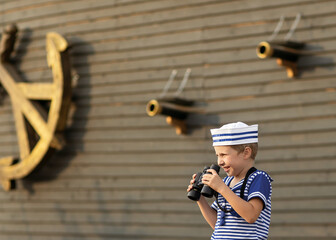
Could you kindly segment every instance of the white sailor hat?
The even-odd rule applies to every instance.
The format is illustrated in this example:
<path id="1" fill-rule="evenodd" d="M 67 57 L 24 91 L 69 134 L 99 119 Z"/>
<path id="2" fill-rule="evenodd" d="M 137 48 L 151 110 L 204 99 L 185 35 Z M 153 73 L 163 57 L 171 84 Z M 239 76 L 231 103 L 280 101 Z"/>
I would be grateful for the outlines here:
<path id="1" fill-rule="evenodd" d="M 224 125 L 220 128 L 216 129 L 210 129 L 213 140 L 213 146 L 225 146 L 245 144 L 252 143 L 257 143 L 258 141 L 258 125 L 252 125 L 250 126 L 242 122 L 239 122 L 235 123 L 231 123 Z"/>

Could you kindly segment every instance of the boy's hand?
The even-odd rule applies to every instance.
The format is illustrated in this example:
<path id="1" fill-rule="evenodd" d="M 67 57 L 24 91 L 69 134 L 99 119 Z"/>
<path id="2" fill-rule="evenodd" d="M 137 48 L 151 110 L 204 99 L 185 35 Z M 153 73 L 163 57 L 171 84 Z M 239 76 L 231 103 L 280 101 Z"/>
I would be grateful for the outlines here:
<path id="1" fill-rule="evenodd" d="M 192 185 L 195 181 L 196 174 L 193 174 L 191 181 L 190 179 L 190 184 L 187 189 L 187 192 L 191 191 L 192 187 Z"/>
<path id="2" fill-rule="evenodd" d="M 209 169 L 206 171 L 212 174 L 204 174 L 204 175 L 202 179 L 202 183 L 207 185 L 217 192 L 221 189 L 223 185 L 225 185 L 223 181 L 216 171 L 213 169 Z"/>

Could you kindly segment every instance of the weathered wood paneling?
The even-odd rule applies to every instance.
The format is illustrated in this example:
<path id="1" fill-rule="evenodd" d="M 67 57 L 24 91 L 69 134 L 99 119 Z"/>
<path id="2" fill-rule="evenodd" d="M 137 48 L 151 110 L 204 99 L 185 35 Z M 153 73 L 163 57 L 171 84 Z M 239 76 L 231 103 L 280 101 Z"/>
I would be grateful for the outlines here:
<path id="1" fill-rule="evenodd" d="M 336 0 L 242 0 L 236 1 L 204 0 L 127 0 L 117 1 L 99 0 L 73 1 L 53 0 L 0 1 L 0 28 L 15 21 L 20 30 L 14 58 L 22 76 L 28 81 L 45 82 L 51 81 L 51 70 L 47 67 L 45 47 L 45 34 L 54 30 L 64 35 L 72 44 L 71 52 L 74 72 L 79 77 L 74 83 L 74 95 L 71 116 L 66 134 L 67 146 L 33 176 L 18 182 L 18 189 L 12 192 L 0 192 L 0 239 L 61 239 L 78 240 L 87 239 L 146 239 L 150 240 L 163 239 L 207 239 L 212 233 L 195 204 L 186 199 L 186 187 L 192 174 L 215 160 L 209 129 L 228 122 L 241 121 L 260 124 L 260 148 L 256 164 L 258 168 L 268 171 L 274 179 L 270 239 L 335 239 L 336 219 L 336 100 L 335 42 L 336 38 Z M 188 135 L 178 137 L 162 116 L 151 118 L 146 115 L 145 108 L 146 102 L 160 94 L 172 70 L 177 68 L 178 76 L 168 94 L 174 94 L 185 71 L 189 66 L 193 70 L 182 96 L 197 101 L 204 108 L 205 114 L 192 116 L 187 120 L 191 128 Z M 285 15 L 287 20 L 277 38 L 283 39 L 298 12 L 303 15 L 292 39 L 305 42 L 314 55 L 299 59 L 300 77 L 288 80 L 284 69 L 279 67 L 274 59 L 259 60 L 255 50 L 258 43 L 271 35 L 281 15 Z M 0 156 L 18 154 L 14 124 L 9 97 L 0 98 Z"/>

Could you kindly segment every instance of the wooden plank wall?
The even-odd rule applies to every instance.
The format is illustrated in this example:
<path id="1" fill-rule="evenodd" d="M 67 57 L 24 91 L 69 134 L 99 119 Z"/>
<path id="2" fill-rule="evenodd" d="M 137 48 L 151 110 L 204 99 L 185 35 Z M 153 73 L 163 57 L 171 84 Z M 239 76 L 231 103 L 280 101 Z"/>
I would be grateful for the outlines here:
<path id="1" fill-rule="evenodd" d="M 55 31 L 62 33 L 72 44 L 71 52 L 74 69 L 74 96 L 71 117 L 66 135 L 68 143 L 65 149 L 60 152 L 33 177 L 19 182 L 18 189 L 12 192 L 0 192 L 0 238 L 20 240 L 31 239 L 93 240 L 104 239 L 168 239 L 208 239 L 212 231 L 202 218 L 196 204 L 186 199 L 186 189 L 191 175 L 215 160 L 208 129 L 227 123 L 240 120 L 250 124 L 260 123 L 260 150 L 256 162 L 258 168 L 268 171 L 274 179 L 272 221 L 269 239 L 336 239 L 336 227 L 336 79 L 335 59 L 336 53 L 336 1 L 324 0 L 244 0 L 240 1 L 226 0 L 85 0 L 9 0 L 0 2 L 0 28 L 15 21 L 21 29 L 14 58 L 23 77 L 28 81 L 51 81 L 51 74 L 45 59 L 45 33 Z M 163 116 L 151 118 L 145 114 L 146 101 L 159 96 L 172 70 L 177 68 L 178 74 L 169 94 L 173 94 L 188 67 L 193 70 L 182 96 L 194 100 L 205 109 L 206 114 L 188 119 L 190 135 L 177 136 L 174 129 L 166 124 Z M 257 60 L 255 49 L 258 43 L 269 38 L 282 15 L 286 16 L 286 21 L 277 39 L 283 39 L 299 11 L 303 15 L 292 39 L 305 42 L 314 55 L 303 58 L 299 61 L 300 78 L 288 79 L 285 70 L 277 65 L 275 59 Z M 10 102 L 5 95 L 0 106 L 0 156 L 17 154 L 18 150 Z"/>

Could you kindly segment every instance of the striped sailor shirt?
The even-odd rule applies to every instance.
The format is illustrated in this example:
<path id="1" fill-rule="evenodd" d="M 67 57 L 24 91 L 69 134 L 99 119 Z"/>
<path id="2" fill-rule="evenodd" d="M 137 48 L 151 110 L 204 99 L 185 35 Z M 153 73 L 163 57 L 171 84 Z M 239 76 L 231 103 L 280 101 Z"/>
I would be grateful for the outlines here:
<path id="1" fill-rule="evenodd" d="M 217 219 L 214 231 L 210 240 L 227 240 L 238 239 L 243 240 L 252 239 L 254 240 L 267 239 L 271 216 L 271 199 L 272 189 L 271 182 L 273 181 L 267 173 L 263 171 L 257 170 L 248 177 L 247 183 L 244 192 L 244 200 L 248 201 L 253 198 L 259 198 L 264 202 L 264 207 L 255 223 L 249 223 L 239 216 L 221 194 L 218 195 L 218 203 L 225 212 L 222 211 L 218 206 L 216 201 L 210 206 L 217 211 Z M 243 179 L 231 189 L 235 194 L 239 196 L 244 179 Z M 234 177 L 226 177 L 224 180 L 225 184 L 229 186 L 230 183 Z"/>

